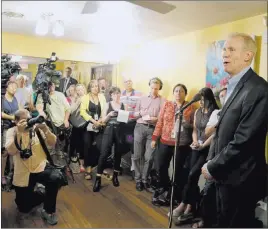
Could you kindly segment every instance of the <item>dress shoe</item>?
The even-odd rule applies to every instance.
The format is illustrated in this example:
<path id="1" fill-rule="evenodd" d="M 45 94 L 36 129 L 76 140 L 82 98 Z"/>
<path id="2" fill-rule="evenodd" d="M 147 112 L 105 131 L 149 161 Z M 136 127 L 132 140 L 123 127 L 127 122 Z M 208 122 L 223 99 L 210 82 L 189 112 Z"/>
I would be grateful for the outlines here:
<path id="1" fill-rule="evenodd" d="M 137 182 L 136 185 L 136 190 L 139 191 L 143 191 L 144 187 L 142 182 Z"/>
<path id="2" fill-rule="evenodd" d="M 154 193 L 154 191 L 152 187 L 147 183 L 143 183 L 144 188 L 147 192 L 152 193 Z"/>
<path id="3" fill-rule="evenodd" d="M 112 179 L 112 182 L 115 187 L 118 187 L 120 184 L 118 180 L 118 172 L 114 171 Z"/>
<path id="4" fill-rule="evenodd" d="M 93 188 L 93 192 L 99 192 L 99 191 L 101 187 L 101 176 L 96 176 L 96 178 Z"/>

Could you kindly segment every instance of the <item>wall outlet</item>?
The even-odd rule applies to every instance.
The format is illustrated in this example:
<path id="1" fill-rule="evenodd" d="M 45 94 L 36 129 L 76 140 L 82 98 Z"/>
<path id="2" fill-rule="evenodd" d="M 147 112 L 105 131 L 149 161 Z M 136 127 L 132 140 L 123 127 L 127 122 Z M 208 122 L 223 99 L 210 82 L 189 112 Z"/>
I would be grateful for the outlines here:
<path id="1" fill-rule="evenodd" d="M 263 209 L 261 210 L 267 211 L 267 203 L 266 203 L 263 201 L 259 201 L 258 204 L 259 204 L 259 208 Z"/>

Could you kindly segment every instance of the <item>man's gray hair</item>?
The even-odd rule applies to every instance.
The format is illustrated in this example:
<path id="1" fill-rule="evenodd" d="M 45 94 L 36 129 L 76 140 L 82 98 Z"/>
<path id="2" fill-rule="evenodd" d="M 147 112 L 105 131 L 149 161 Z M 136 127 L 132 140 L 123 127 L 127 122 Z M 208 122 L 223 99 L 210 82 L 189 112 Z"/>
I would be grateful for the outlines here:
<path id="1" fill-rule="evenodd" d="M 30 115 L 30 114 L 28 110 L 26 109 L 20 109 L 18 110 L 14 113 L 15 121 L 20 121 L 22 116 L 26 114 L 28 114 L 29 117 Z"/>
<path id="2" fill-rule="evenodd" d="M 251 51 L 253 54 L 254 57 L 257 51 L 257 46 L 255 40 L 249 35 L 248 34 L 235 32 L 236 33 L 233 33 L 229 34 L 228 38 L 234 38 L 238 37 L 243 39 L 244 43 L 244 47 L 246 51 Z"/>

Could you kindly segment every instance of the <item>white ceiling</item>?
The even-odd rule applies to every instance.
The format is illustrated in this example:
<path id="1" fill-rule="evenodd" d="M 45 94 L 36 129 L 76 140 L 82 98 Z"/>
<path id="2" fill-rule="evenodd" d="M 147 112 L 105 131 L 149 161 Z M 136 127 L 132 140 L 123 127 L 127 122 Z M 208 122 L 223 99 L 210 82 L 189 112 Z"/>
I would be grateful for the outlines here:
<path id="1" fill-rule="evenodd" d="M 26 16 L 23 19 L 11 18 L 2 15 L 2 31 L 28 35 L 35 35 L 35 28 L 37 20 L 41 14 L 50 12 L 54 14 L 51 18 L 51 25 L 57 20 L 63 20 L 65 25 L 65 35 L 62 39 L 77 41 L 96 43 L 137 43 L 170 36 L 201 29 L 208 27 L 262 14 L 267 13 L 267 1 L 261 1 L 169 1 L 170 4 L 176 5 L 176 9 L 165 15 L 157 13 L 124 1 L 105 2 L 100 2 L 100 7 L 97 13 L 90 15 L 82 15 L 81 12 L 86 1 L 21 1 L 17 2 L 13 1 L 2 1 L 2 12 L 11 10 L 10 11 L 22 13 Z M 56 38 L 50 30 L 46 37 Z"/>

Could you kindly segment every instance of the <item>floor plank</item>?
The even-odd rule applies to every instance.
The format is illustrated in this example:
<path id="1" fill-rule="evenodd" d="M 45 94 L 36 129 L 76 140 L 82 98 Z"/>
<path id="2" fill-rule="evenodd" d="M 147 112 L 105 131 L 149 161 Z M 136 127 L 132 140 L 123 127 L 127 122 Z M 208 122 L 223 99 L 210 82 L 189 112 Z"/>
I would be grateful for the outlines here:
<path id="1" fill-rule="evenodd" d="M 76 183 L 71 183 L 66 187 L 62 188 L 59 192 L 57 206 L 57 212 L 59 220 L 56 228 L 101 228 L 163 228 L 168 226 L 168 220 L 167 216 L 168 208 L 156 207 L 151 204 L 151 194 L 144 192 L 140 192 L 136 191 L 134 183 L 129 176 L 120 176 L 120 187 L 115 188 L 110 180 L 102 179 L 102 185 L 103 187 L 99 193 L 92 192 L 93 185 L 93 181 L 85 181 L 82 174 L 75 175 Z M 48 227 L 40 217 L 40 210 L 36 211 L 31 214 L 21 216 L 17 211 L 14 201 L 15 194 L 14 191 L 9 193 L 2 191 L 2 227 L 9 228 L 37 228 Z"/>

